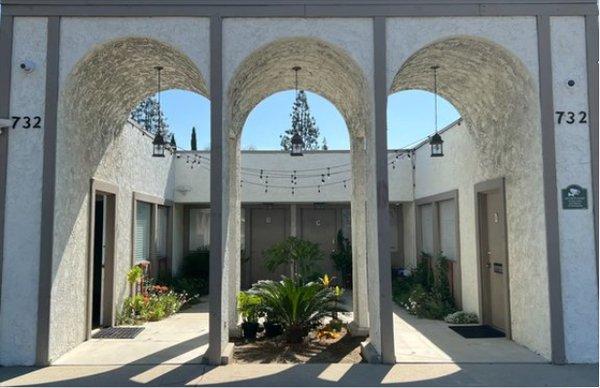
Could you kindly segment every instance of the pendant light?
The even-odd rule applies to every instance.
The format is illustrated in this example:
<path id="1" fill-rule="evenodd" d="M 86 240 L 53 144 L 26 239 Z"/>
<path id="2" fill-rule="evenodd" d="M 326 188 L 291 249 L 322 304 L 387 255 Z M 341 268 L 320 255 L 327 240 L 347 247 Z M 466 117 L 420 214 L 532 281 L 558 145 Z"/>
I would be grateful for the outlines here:
<path id="1" fill-rule="evenodd" d="M 297 129 L 291 139 L 291 146 L 290 155 L 293 157 L 303 156 L 303 152 L 305 144 L 301 135 Z M 298 73 L 301 69 L 301 66 L 296 66 L 291 69 L 295 72 L 295 83 L 296 99 L 298 96 Z"/>
<path id="2" fill-rule="evenodd" d="M 443 140 L 441 136 L 438 132 L 438 105 L 437 82 L 437 71 L 439 68 L 438 64 L 431 67 L 433 71 L 434 79 L 434 117 L 435 133 L 430 139 L 429 143 L 431 148 L 431 157 L 444 157 L 443 148 Z"/>
<path id="3" fill-rule="evenodd" d="M 161 105 L 161 72 L 164 68 L 161 66 L 156 66 L 155 69 L 157 72 L 157 84 L 158 106 L 158 126 L 156 134 L 153 141 L 153 157 L 165 157 L 165 147 L 166 143 L 162 132 L 163 132 Z"/>

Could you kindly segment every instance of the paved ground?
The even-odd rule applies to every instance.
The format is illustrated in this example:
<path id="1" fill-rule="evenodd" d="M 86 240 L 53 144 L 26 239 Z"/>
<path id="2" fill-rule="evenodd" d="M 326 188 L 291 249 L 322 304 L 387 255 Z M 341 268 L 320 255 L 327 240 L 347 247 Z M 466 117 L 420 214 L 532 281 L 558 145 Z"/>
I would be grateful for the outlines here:
<path id="1" fill-rule="evenodd" d="M 145 329 L 134 339 L 93 339 L 80 345 L 54 362 L 54 365 L 95 365 L 170 364 L 199 363 L 208 346 L 208 303 L 200 303 L 173 316 L 158 322 L 150 322 L 145 324 Z"/>
<path id="2" fill-rule="evenodd" d="M 109 386 L 142 385 L 191 385 L 282 386 L 325 385 L 368 386 L 372 385 L 473 386 L 489 385 L 494 386 L 598 386 L 598 365 L 580 365 L 558 366 L 548 364 L 545 360 L 523 347 L 505 339 L 464 339 L 441 322 L 417 319 L 397 308 L 395 312 L 395 336 L 398 364 L 392 366 L 361 364 L 313 364 L 309 365 L 277 364 L 237 364 L 214 368 L 199 364 L 207 346 L 208 336 L 208 310 L 205 302 L 165 320 L 146 324 L 146 328 L 135 340 L 93 340 L 83 344 L 59 359 L 52 367 L 39 369 L 31 368 L 0 368 L 0 385 Z"/>
<path id="3" fill-rule="evenodd" d="M 397 364 L 393 366 L 362 364 L 277 364 L 233 365 L 214 368 L 198 365 L 176 365 L 76 366 L 55 366 L 38 370 L 27 368 L 0 368 L 0 385 L 21 386 L 42 385 L 55 386 L 132 386 L 145 384 L 156 386 L 205 385 L 214 386 L 321 386 L 328 385 L 351 386 L 399 385 L 420 386 L 598 386 L 598 366 L 555 366 L 547 364 L 445 364 Z"/>

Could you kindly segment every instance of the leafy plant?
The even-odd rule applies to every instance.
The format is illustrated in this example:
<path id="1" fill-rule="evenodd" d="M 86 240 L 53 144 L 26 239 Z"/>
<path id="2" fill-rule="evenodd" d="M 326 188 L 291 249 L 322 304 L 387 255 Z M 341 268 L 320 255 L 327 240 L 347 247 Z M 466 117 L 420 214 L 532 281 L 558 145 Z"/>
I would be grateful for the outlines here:
<path id="1" fill-rule="evenodd" d="M 336 268 L 340 273 L 343 285 L 349 288 L 352 284 L 352 248 L 350 240 L 343 236 L 342 230 L 338 230 L 336 240 L 337 244 L 336 249 L 330 256 Z"/>
<path id="2" fill-rule="evenodd" d="M 331 314 L 335 309 L 335 295 L 333 290 L 314 282 L 303 284 L 297 279 L 285 277 L 280 281 L 260 281 L 253 286 L 252 291 L 261 297 L 268 317 L 274 319 L 282 324 L 288 342 L 295 343 L 301 342 L 311 329 L 319 324 L 321 319 Z"/>
<path id="3" fill-rule="evenodd" d="M 187 295 L 177 293 L 163 286 L 154 286 L 147 295 L 139 294 L 125 299 L 122 309 L 117 318 L 118 324 L 133 324 L 145 321 L 157 321 L 169 316 L 178 312 L 187 301 Z"/>
<path id="4" fill-rule="evenodd" d="M 262 314 L 262 300 L 261 296 L 253 293 L 247 292 L 238 292 L 237 299 L 237 308 L 244 321 L 249 322 L 258 322 L 258 320 Z"/>
<path id="5" fill-rule="evenodd" d="M 318 262 L 322 260 L 323 254 L 317 244 L 295 237 L 290 237 L 285 240 L 274 245 L 265 251 L 265 265 L 268 270 L 273 272 L 283 265 L 291 266 L 292 270 L 292 276 L 299 276 L 306 280 L 315 278 L 319 272 Z"/>
<path id="6" fill-rule="evenodd" d="M 428 291 L 432 289 L 435 281 L 433 272 L 430 267 L 430 263 L 432 259 L 431 255 L 425 252 L 421 252 L 421 256 L 417 263 L 417 266 L 415 270 L 413 275 L 415 280 L 415 283 L 419 284 Z"/>
<path id="7" fill-rule="evenodd" d="M 462 311 L 458 311 L 448 315 L 444 319 L 445 322 L 452 324 L 474 324 L 479 322 L 477 314 L 469 312 Z"/>
<path id="8" fill-rule="evenodd" d="M 143 270 L 140 266 L 136 265 L 135 265 L 128 271 L 127 275 L 127 279 L 129 283 L 133 285 L 137 283 L 142 279 L 143 275 Z"/>
<path id="9" fill-rule="evenodd" d="M 455 307 L 448 278 L 448 261 L 441 253 L 436 262 L 435 271 L 431 269 L 429 264 L 432 259 L 427 253 L 422 252 L 421 258 L 418 262 L 417 268 L 413 271 L 411 276 L 396 278 L 393 282 L 393 300 L 399 305 L 407 309 L 409 313 L 416 315 L 422 318 L 435 319 L 442 319 L 455 311 Z"/>

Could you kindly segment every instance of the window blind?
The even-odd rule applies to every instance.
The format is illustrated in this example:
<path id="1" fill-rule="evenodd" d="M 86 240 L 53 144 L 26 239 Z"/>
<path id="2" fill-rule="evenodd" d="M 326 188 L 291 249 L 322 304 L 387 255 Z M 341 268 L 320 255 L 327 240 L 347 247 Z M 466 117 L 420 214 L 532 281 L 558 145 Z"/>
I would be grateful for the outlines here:
<path id="1" fill-rule="evenodd" d="M 150 250 L 151 228 L 151 205 L 144 202 L 136 202 L 136 216 L 135 225 L 134 260 L 137 262 L 150 259 Z"/>

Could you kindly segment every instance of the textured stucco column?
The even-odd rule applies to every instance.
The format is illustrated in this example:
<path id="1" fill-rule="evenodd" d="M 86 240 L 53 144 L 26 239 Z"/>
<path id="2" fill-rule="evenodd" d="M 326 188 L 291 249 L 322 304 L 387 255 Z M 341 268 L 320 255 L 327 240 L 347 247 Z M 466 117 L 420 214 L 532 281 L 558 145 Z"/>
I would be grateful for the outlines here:
<path id="1" fill-rule="evenodd" d="M 229 221 L 230 203 L 230 171 L 229 167 L 230 142 L 229 137 L 225 134 L 222 117 L 223 106 L 222 65 L 222 19 L 216 16 L 211 18 L 210 33 L 211 63 L 210 91 L 211 101 L 211 174 L 210 185 L 211 205 L 210 238 L 209 321 L 209 347 L 206 354 L 206 361 L 213 365 L 228 363 L 233 351 L 233 347 L 229 342 L 229 331 L 228 314 L 229 304 L 228 295 L 230 286 L 229 281 L 228 242 L 230 219 Z"/>
<path id="2" fill-rule="evenodd" d="M 352 243 L 352 276 L 353 288 L 352 292 L 353 298 L 353 320 L 349 326 L 353 335 L 364 335 L 368 334 L 369 321 L 368 316 L 367 285 L 366 218 L 365 214 L 366 206 L 366 200 L 365 193 L 366 189 L 365 160 L 365 139 L 356 137 L 352 139 L 351 150 L 352 178 L 351 219 Z"/>
<path id="3" fill-rule="evenodd" d="M 368 132 L 366 173 L 367 179 L 367 257 L 369 320 L 369 339 L 362 347 L 363 357 L 369 362 L 395 363 L 394 338 L 391 291 L 391 269 L 389 235 L 389 210 L 387 140 L 387 100 L 385 18 L 377 16 L 374 20 L 374 128 Z"/>
<path id="4" fill-rule="evenodd" d="M 240 291 L 241 267 L 241 198 L 240 181 L 241 161 L 240 138 L 235 138 L 229 137 L 229 155 L 228 159 L 229 169 L 229 205 L 230 209 L 229 214 L 229 231 L 227 241 L 227 249 L 225 258 L 229 269 L 229 336 L 239 336 L 239 330 L 238 326 L 239 320 L 239 315 L 237 309 L 237 295 Z"/>

